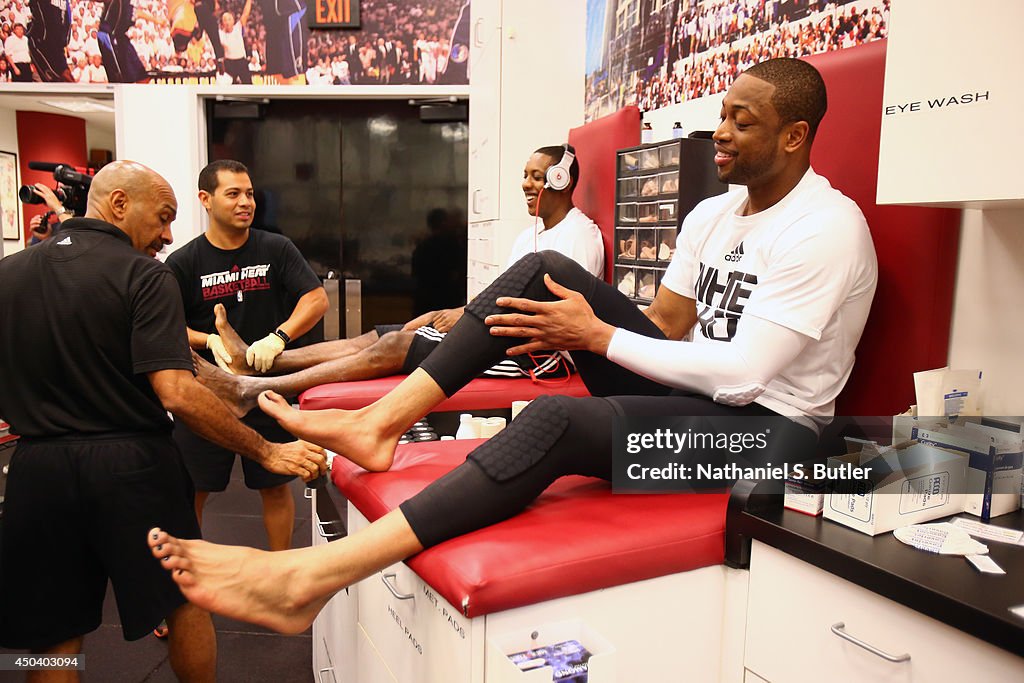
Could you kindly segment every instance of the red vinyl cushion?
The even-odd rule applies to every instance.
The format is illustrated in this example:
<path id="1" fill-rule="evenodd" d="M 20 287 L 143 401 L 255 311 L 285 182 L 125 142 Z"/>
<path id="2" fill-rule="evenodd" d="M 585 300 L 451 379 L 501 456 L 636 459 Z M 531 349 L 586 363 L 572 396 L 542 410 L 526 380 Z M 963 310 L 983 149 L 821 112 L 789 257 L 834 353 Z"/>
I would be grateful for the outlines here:
<path id="1" fill-rule="evenodd" d="M 597 479 L 575 476 L 558 479 L 527 510 L 505 521 L 442 543 L 407 560 L 409 567 L 468 617 L 476 616 L 721 563 L 724 556 L 724 526 L 727 495 L 719 493 L 666 495 L 612 494 L 609 483 Z M 400 445 L 391 471 L 371 474 L 339 457 L 334 460 L 330 478 L 369 521 L 374 521 L 465 460 L 467 455 L 481 440 Z"/>
<path id="2" fill-rule="evenodd" d="M 579 375 L 574 375 L 567 381 L 556 380 L 535 382 L 527 378 L 517 379 L 479 378 L 473 380 L 462 389 L 436 407 L 434 411 L 459 411 L 509 408 L 513 400 L 532 400 L 542 395 L 555 394 L 573 396 L 590 396 Z M 367 406 L 383 396 L 405 379 L 406 375 L 398 375 L 376 379 L 326 384 L 309 389 L 300 395 L 300 408 L 306 410 L 332 408 L 352 410 Z"/>
<path id="3" fill-rule="evenodd" d="M 574 204 L 600 227 L 604 238 L 605 254 L 605 281 L 612 282 L 614 270 L 614 247 L 616 174 L 616 150 L 639 145 L 641 118 L 639 109 L 634 106 L 628 106 L 612 114 L 594 120 L 584 125 L 570 130 L 568 141 L 576 150 L 580 168 L 580 182 L 573 194 Z"/>
<path id="4" fill-rule="evenodd" d="M 821 72 L 828 90 L 828 111 L 815 139 L 812 154 L 812 167 L 860 206 L 871 230 L 879 265 L 878 284 L 869 319 L 857 351 L 857 361 L 845 389 L 837 399 L 836 415 L 894 415 L 915 403 L 912 373 L 947 365 L 961 213 L 954 209 L 876 205 L 876 197 L 886 44 L 885 39 L 855 47 L 805 58 Z"/>

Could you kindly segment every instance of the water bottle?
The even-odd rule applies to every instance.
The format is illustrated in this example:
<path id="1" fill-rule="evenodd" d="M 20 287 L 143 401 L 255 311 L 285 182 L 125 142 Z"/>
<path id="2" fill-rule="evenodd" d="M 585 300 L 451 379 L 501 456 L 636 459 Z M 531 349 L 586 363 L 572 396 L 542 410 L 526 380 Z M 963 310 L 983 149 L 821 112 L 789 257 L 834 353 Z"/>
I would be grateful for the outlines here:
<path id="1" fill-rule="evenodd" d="M 460 415 L 460 424 L 457 430 L 455 437 L 456 440 L 470 439 L 478 438 L 479 434 L 478 434 L 476 425 L 473 420 L 473 416 L 467 412 Z"/>

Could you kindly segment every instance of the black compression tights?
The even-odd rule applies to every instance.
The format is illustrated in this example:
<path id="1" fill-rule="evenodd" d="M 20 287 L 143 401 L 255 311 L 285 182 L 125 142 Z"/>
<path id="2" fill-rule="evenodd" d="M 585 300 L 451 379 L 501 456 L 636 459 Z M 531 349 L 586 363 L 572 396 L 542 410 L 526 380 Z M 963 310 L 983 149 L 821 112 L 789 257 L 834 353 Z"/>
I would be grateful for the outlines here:
<path id="1" fill-rule="evenodd" d="M 544 284 L 543 277 L 546 272 L 558 283 L 583 295 L 600 319 L 612 325 L 651 337 L 664 338 L 662 331 L 642 313 L 634 303 L 608 284 L 596 278 L 571 259 L 555 251 L 544 251 L 526 255 L 498 278 L 466 306 L 465 313 L 438 348 L 419 366 L 435 380 L 447 396 L 451 396 L 471 380 L 498 361 L 506 357 L 505 350 L 524 341 L 516 338 L 491 336 L 483 322 L 487 315 L 513 311 L 499 307 L 494 302 L 500 296 L 520 297 L 541 301 L 556 300 Z M 624 395 L 664 395 L 669 393 L 669 388 L 635 374 L 601 356 L 585 352 L 573 351 L 572 357 L 583 381 L 593 396 Z"/>
<path id="2" fill-rule="evenodd" d="M 610 479 L 612 474 L 612 432 L 615 418 L 621 416 L 665 417 L 670 416 L 774 416 L 773 412 L 757 404 L 737 408 L 718 404 L 703 396 L 674 394 L 667 396 L 629 396 L 576 398 L 561 396 L 543 396 L 531 402 L 507 428 L 474 450 L 465 462 L 401 505 L 403 513 L 420 542 L 427 547 L 506 519 L 520 512 L 559 477 L 574 474 Z M 817 438 L 811 430 L 791 422 L 781 427 L 786 432 L 773 435 L 773 452 L 764 455 L 769 460 L 800 452 L 810 452 Z M 712 482 L 709 486 L 721 487 L 720 483 Z"/>
<path id="3" fill-rule="evenodd" d="M 714 403 L 708 397 L 681 394 L 630 372 L 598 355 L 573 352 L 572 357 L 593 398 L 546 396 L 534 400 L 509 427 L 474 450 L 467 461 L 400 506 L 419 541 L 427 547 L 511 517 L 521 511 L 558 477 L 575 474 L 611 479 L 613 423 L 616 416 L 714 416 L 775 415 L 757 404 L 736 408 Z M 505 350 L 521 341 L 515 338 L 491 337 L 482 321 L 488 314 L 502 312 L 493 302 L 499 295 L 543 300 L 555 299 L 542 282 L 546 272 L 558 283 L 583 294 L 599 318 L 611 324 L 651 337 L 664 338 L 663 334 L 631 301 L 563 255 L 549 251 L 525 256 L 466 307 L 466 314 L 421 366 L 449 396 L 505 355 Z M 773 440 L 785 449 L 806 448 L 817 439 L 811 431 L 792 422 L 791 435 Z"/>

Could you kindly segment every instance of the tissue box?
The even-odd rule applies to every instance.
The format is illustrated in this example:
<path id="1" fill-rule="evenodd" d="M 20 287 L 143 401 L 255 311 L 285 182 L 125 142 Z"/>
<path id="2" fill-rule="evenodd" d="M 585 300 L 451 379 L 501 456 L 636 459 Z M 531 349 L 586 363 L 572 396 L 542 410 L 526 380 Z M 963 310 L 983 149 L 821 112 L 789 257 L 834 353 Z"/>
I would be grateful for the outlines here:
<path id="1" fill-rule="evenodd" d="M 934 519 L 958 513 L 963 510 L 967 463 L 965 456 L 930 445 L 913 442 L 879 452 L 873 449 L 827 459 L 829 468 L 849 466 L 867 468 L 867 476 L 865 480 L 839 479 L 833 481 L 823 509 L 823 517 L 870 535 L 881 534 L 906 525 L 928 522 Z"/>

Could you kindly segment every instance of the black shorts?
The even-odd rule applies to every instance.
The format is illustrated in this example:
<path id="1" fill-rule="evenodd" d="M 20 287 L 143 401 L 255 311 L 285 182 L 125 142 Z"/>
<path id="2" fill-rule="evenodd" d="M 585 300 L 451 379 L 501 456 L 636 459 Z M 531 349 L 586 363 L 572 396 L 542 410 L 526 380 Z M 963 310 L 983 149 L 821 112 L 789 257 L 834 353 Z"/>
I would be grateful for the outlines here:
<path id="1" fill-rule="evenodd" d="M 12 458 L 0 531 L 0 645 L 10 648 L 43 649 L 93 631 L 100 625 L 107 582 L 112 582 L 125 640 L 136 640 L 150 633 L 164 618 L 186 602 L 170 575 L 152 555 L 145 534 L 156 525 L 181 538 L 197 538 L 201 535 L 194 514 L 192 488 L 177 449 L 169 436 L 143 434 L 82 439 L 21 440 Z"/>
<path id="2" fill-rule="evenodd" d="M 445 334 L 438 332 L 430 326 L 425 326 L 417 329 L 402 365 L 401 374 L 411 374 L 430 353 L 439 345 Z M 376 325 L 375 330 L 380 338 L 391 332 L 401 332 L 405 326 L 400 324 Z"/>
<path id="3" fill-rule="evenodd" d="M 374 329 L 378 335 L 378 337 L 382 337 L 386 334 L 392 332 L 398 332 L 403 330 L 404 326 L 403 324 L 391 324 L 387 325 L 375 325 Z"/>
<path id="4" fill-rule="evenodd" d="M 413 338 L 403 364 L 402 373 L 410 374 L 439 346 L 445 335 L 429 327 L 419 328 Z"/>
<path id="5" fill-rule="evenodd" d="M 231 76 L 234 84 L 252 84 L 251 72 L 248 67 L 248 61 L 243 58 L 237 59 L 224 59 L 224 68 L 226 73 Z"/>
<path id="6" fill-rule="evenodd" d="M 480 377 L 499 379 L 519 379 L 528 377 L 538 381 L 558 381 L 565 380 L 576 370 L 571 360 L 556 352 L 541 352 L 537 353 L 514 356 L 502 359 L 481 373 Z M 441 343 L 447 335 L 430 326 L 423 326 L 417 329 L 403 363 L 402 372 L 409 375 L 420 366 L 423 362 Z"/>
<path id="7" fill-rule="evenodd" d="M 197 491 L 210 492 L 224 491 L 228 485 L 236 454 L 204 439 L 193 432 L 182 421 L 176 420 L 173 437 L 181 451 L 185 465 Z M 250 458 L 238 456 L 241 460 L 246 486 L 251 489 L 263 489 L 281 486 L 293 480 L 295 476 L 272 473 Z M 279 426 L 275 421 L 257 408 L 241 420 L 271 442 L 282 443 L 293 442 L 296 438 Z"/>

